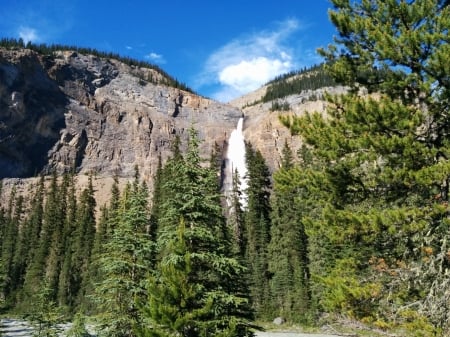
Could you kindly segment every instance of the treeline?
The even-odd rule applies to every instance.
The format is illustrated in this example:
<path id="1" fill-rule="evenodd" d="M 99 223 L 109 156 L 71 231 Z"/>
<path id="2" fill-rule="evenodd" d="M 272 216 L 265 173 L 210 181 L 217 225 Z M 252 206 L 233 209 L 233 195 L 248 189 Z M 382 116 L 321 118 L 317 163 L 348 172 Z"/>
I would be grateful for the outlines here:
<path id="1" fill-rule="evenodd" d="M 325 87 L 335 86 L 337 84 L 326 70 L 324 64 L 317 65 L 297 71 L 288 73 L 280 76 L 269 82 L 269 85 L 265 94 L 261 99 L 263 103 L 276 100 L 291 95 L 300 93 L 307 90 L 314 90 Z"/>
<path id="2" fill-rule="evenodd" d="M 142 60 L 138 60 L 115 53 L 109 52 L 104 52 L 91 48 L 54 44 L 49 45 L 45 44 L 35 44 L 31 42 L 25 43 L 23 39 L 5 38 L 0 38 L 0 47 L 11 49 L 16 48 L 26 48 L 47 56 L 54 57 L 54 53 L 58 51 L 74 51 L 86 55 L 93 55 L 101 58 L 114 59 L 130 66 L 146 68 L 155 70 L 162 75 L 163 80 L 158 82 L 156 79 L 145 79 L 157 84 L 161 84 L 176 88 L 193 93 L 195 92 L 185 84 L 174 78 L 158 66 Z"/>
<path id="3" fill-rule="evenodd" d="M 101 214 L 97 217 L 92 176 L 82 193 L 76 193 L 76 178 L 72 175 L 41 177 L 28 196 L 19 195 L 14 187 L 7 197 L 9 203 L 0 207 L 0 247 L 1 251 L 0 288 L 3 312 L 14 312 L 38 321 L 46 310 L 54 313 L 53 317 L 71 319 L 75 314 L 93 317 L 103 336 L 130 336 L 157 333 L 170 335 L 177 332 L 184 336 L 191 336 L 192 331 L 204 331 L 193 335 L 210 336 L 225 330 L 237 336 L 252 336 L 254 319 L 270 320 L 280 315 L 292 322 L 312 323 L 315 311 L 310 290 L 310 279 L 305 232 L 297 217 L 289 210 L 295 197 L 292 191 L 286 194 L 275 186 L 275 199 L 271 199 L 271 175 L 260 152 L 247 145 L 248 185 L 246 207 L 242 203 L 239 176 L 234 174 L 233 189 L 228 202 L 224 202 L 217 176 L 221 162 L 214 151 L 207 166 L 199 155 L 197 133 L 192 128 L 187 153 L 182 155 L 178 138 L 174 141 L 172 155 L 163 166 L 160 162 L 154 181 L 154 191 L 150 204 L 148 188 L 139 178 L 139 171 L 121 192 L 116 180 L 112 186 L 109 204 L 101 207 Z M 292 165 L 293 155 L 286 145 L 283 162 L 287 171 Z"/>

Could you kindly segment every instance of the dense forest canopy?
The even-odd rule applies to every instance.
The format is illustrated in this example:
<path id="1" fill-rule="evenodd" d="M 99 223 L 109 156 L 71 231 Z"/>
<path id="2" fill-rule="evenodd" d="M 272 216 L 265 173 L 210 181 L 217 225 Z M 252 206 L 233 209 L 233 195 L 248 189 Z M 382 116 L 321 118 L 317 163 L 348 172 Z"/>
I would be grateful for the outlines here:
<path id="1" fill-rule="evenodd" d="M 151 196 L 137 169 L 135 177 L 121 192 L 116 182 L 112 187 L 110 203 L 101 207 L 101 216 L 96 216 L 92 182 L 78 195 L 75 190 L 75 175 L 43 177 L 26 197 L 11 190 L 8 204 L 0 206 L 0 298 L 4 312 L 26 314 L 35 325 L 45 322 L 50 334 L 56 317 L 93 317 L 103 336 L 253 336 L 254 320 L 265 321 L 281 316 L 291 323 L 321 325 L 345 319 L 398 336 L 448 336 L 450 332 L 450 220 L 449 216 L 450 152 L 450 80 L 449 45 L 450 11 L 446 0 L 364 0 L 356 2 L 333 0 L 329 17 L 339 32 L 334 44 L 320 51 L 326 62 L 319 70 L 336 82 L 350 88 L 346 94 L 327 97 L 327 114 L 311 113 L 301 116 L 280 118 L 293 134 L 299 134 L 305 143 L 296 154 L 285 143 L 280 169 L 271 174 L 260 152 L 248 142 L 246 150 L 247 174 L 246 205 L 241 204 L 240 176 L 235 171 L 229 202 L 224 202 L 217 176 L 221 166 L 213 150 L 209 160 L 199 157 L 197 132 L 191 128 L 187 153 L 180 152 L 180 140 L 175 137 L 170 158 L 164 163 L 160 160 Z"/>
<path id="2" fill-rule="evenodd" d="M 307 90 L 315 90 L 319 88 L 336 86 L 336 83 L 326 70 L 324 64 L 321 64 L 306 68 L 296 72 L 292 72 L 278 77 L 268 83 L 268 87 L 266 93 L 261 99 L 263 103 L 272 101 L 291 95 L 300 93 Z"/>

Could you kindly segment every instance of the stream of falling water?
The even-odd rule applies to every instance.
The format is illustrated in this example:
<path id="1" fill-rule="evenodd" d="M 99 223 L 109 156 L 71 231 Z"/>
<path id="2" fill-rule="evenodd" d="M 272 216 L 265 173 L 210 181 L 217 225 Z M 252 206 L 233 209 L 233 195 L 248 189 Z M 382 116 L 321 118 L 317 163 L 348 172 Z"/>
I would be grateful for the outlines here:
<path id="1" fill-rule="evenodd" d="M 243 133 L 243 124 L 245 118 L 241 117 L 238 122 L 236 129 L 232 131 L 229 140 L 228 144 L 227 157 L 226 177 L 227 183 L 227 194 L 231 193 L 232 187 L 233 173 L 236 169 L 239 175 L 241 195 L 241 203 L 244 208 L 247 204 L 247 197 L 245 191 L 247 188 L 247 181 L 246 177 L 247 171 L 245 156 L 246 152 L 245 145 L 245 141 Z"/>

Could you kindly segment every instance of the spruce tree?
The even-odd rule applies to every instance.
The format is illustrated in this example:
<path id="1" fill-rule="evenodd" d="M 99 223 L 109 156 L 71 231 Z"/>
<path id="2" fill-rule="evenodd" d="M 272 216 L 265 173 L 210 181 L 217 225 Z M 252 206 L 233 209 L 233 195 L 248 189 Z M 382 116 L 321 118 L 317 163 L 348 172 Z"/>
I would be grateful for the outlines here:
<path id="1" fill-rule="evenodd" d="M 7 300 L 11 300 L 10 296 L 11 296 L 16 287 L 16 276 L 14 272 L 14 254 L 16 249 L 17 241 L 22 214 L 23 213 L 24 201 L 23 196 L 17 194 L 16 188 L 14 186 L 10 196 L 11 199 L 8 206 L 7 215 L 4 225 L 4 234 L 2 243 L 1 258 L 3 262 L 4 273 L 6 277 L 6 281 L 2 290 Z"/>
<path id="2" fill-rule="evenodd" d="M 56 303 L 53 299 L 54 290 L 50 288 L 47 282 L 44 281 L 40 286 L 38 292 L 33 294 L 28 300 L 30 301 L 30 307 L 27 318 L 28 318 L 34 329 L 33 336 L 40 337 L 56 337 L 60 335 L 63 330 L 57 325 L 62 322 L 62 315 Z"/>
<path id="3" fill-rule="evenodd" d="M 72 274 L 70 280 L 70 288 L 68 289 L 74 301 L 74 305 L 77 309 L 82 308 L 85 303 L 86 288 L 90 282 L 89 277 L 89 265 L 91 261 L 91 254 L 95 235 L 96 225 L 95 210 L 96 212 L 96 202 L 94 196 L 94 191 L 92 177 L 90 174 L 88 184 L 81 193 L 76 209 L 75 227 L 73 231 L 71 255 L 70 265 L 72 270 Z"/>
<path id="4" fill-rule="evenodd" d="M 57 175 L 53 173 L 49 188 L 43 191 L 46 198 L 42 214 L 42 224 L 36 238 L 37 242 L 25 276 L 24 287 L 25 296 L 28 296 L 39 291 L 41 285 L 46 281 L 47 267 L 47 261 L 51 247 L 53 234 L 61 224 L 62 220 L 60 217 L 59 209 L 58 186 Z M 55 299 L 55 294 L 52 294 L 52 298 Z M 51 288 L 53 292 L 55 288 Z"/>
<path id="5" fill-rule="evenodd" d="M 233 248 L 239 258 L 243 259 L 245 255 L 245 230 L 244 215 L 242 195 L 239 173 L 238 173 L 237 169 L 233 172 L 232 181 L 232 186 L 231 193 L 227 201 L 228 205 L 227 223 L 230 228 L 232 232 L 233 244 Z"/>
<path id="6" fill-rule="evenodd" d="M 245 258 L 249 271 L 250 288 L 253 306 L 258 316 L 265 319 L 270 318 L 272 304 L 269 297 L 268 251 L 267 250 L 270 239 L 270 229 L 271 225 L 270 216 L 270 172 L 260 151 L 254 149 L 251 144 L 246 144 L 246 164 L 248 168 L 248 187 L 246 191 L 248 202 L 244 217 L 245 225 Z"/>
<path id="7" fill-rule="evenodd" d="M 54 227 L 51 239 L 49 251 L 46 263 L 46 278 L 48 285 L 53 291 L 53 298 L 57 303 L 59 302 L 58 293 L 59 280 L 61 276 L 65 252 L 66 240 L 71 239 L 65 232 L 68 207 L 68 195 L 70 187 L 70 180 L 68 175 L 64 175 L 59 183 L 55 202 L 56 208 L 54 215 Z"/>
<path id="8" fill-rule="evenodd" d="M 5 270 L 4 264 L 2 259 L 0 256 L 0 311 L 2 311 L 5 303 L 5 292 L 7 277 Z"/>
<path id="9" fill-rule="evenodd" d="M 89 337 L 91 336 L 86 327 L 86 320 L 85 316 L 81 313 L 76 313 L 73 320 L 73 323 L 69 330 L 67 331 L 66 336 L 69 337 Z"/>
<path id="10" fill-rule="evenodd" d="M 188 150 L 184 159 L 180 157 L 169 159 L 167 166 L 178 173 L 165 181 L 163 187 L 164 191 L 159 222 L 160 229 L 157 241 L 158 259 L 154 275 L 149 280 L 147 301 L 143 308 L 146 324 L 137 328 L 140 336 L 247 336 L 252 335 L 250 321 L 252 314 L 249 305 L 248 293 L 241 277 L 245 268 L 232 256 L 229 231 L 222 213 L 218 191 L 216 170 L 203 166 L 198 150 L 198 139 L 195 131 L 191 128 Z"/>
<path id="11" fill-rule="evenodd" d="M 281 164 L 281 168 L 273 175 L 274 183 L 271 202 L 272 208 L 271 219 L 272 223 L 271 232 L 271 240 L 268 247 L 268 268 L 271 275 L 270 286 L 270 294 L 271 300 L 274 304 L 274 315 L 283 317 L 291 321 L 307 323 L 312 313 L 310 290 L 310 278 L 308 248 L 308 239 L 302 219 L 304 214 L 307 210 L 304 204 L 299 202 L 302 189 L 295 183 L 295 179 L 299 173 L 299 169 L 294 166 L 292 150 L 285 142 Z"/>
<path id="12" fill-rule="evenodd" d="M 155 174 L 153 178 L 153 191 L 151 201 L 151 207 L 150 222 L 152 239 L 156 242 L 156 234 L 158 230 L 158 220 L 161 216 L 160 208 L 161 202 L 163 198 L 162 184 L 163 184 L 164 175 L 161 154 L 158 157 L 158 165 Z"/>
<path id="13" fill-rule="evenodd" d="M 77 225 L 77 201 L 75 181 L 75 176 L 71 173 L 64 176 L 67 192 L 66 201 L 67 205 L 66 216 L 64 220 L 63 239 L 63 251 L 64 251 L 60 273 L 58 282 L 57 301 L 58 305 L 66 309 L 70 312 L 74 309 L 77 289 L 76 285 L 77 274 L 72 269 L 72 258 L 74 247 L 75 238 L 74 237 Z"/>
<path id="14" fill-rule="evenodd" d="M 448 191 L 450 166 L 448 145 L 450 84 L 449 80 L 450 66 L 447 60 L 449 52 L 448 31 L 450 24 L 450 9 L 443 1 L 431 0 L 399 1 L 383 1 L 379 0 L 356 2 L 333 0 L 334 9 L 330 13 L 330 17 L 338 32 L 335 44 L 321 51 L 335 80 L 350 87 L 349 93 L 339 97 L 328 96 L 327 118 L 317 112 L 287 122 L 293 132 L 300 134 L 312 150 L 313 157 L 325 164 L 321 169 L 310 173 L 306 185 L 313 189 L 321 186 L 315 214 L 309 218 L 308 228 L 314 238 L 321 238 L 327 251 L 321 267 L 314 269 L 315 279 L 321 281 L 320 303 L 325 311 L 342 313 L 369 321 L 377 320 L 377 324 L 396 323 L 415 330 L 416 334 L 432 331 L 437 334 L 450 331 L 448 311 L 438 309 L 449 299 L 449 291 L 439 291 L 432 278 L 447 284 L 449 264 L 442 259 L 444 251 L 448 251 Z"/>
<path id="15" fill-rule="evenodd" d="M 145 184 L 139 184 L 137 176 L 134 183 L 126 186 L 119 201 L 118 209 L 113 212 L 114 216 L 110 218 L 111 231 L 103 245 L 101 254 L 95 264 L 99 267 L 101 280 L 96 286 L 95 299 L 98 303 L 99 310 L 100 334 L 107 336 L 134 336 L 133 327 L 141 323 L 141 316 L 138 310 L 137 303 L 142 301 L 145 297 L 145 289 L 146 277 L 152 270 L 152 259 L 154 248 L 154 244 L 149 233 L 149 227 L 148 192 Z"/>
<path id="16" fill-rule="evenodd" d="M 30 286 L 32 277 L 31 266 L 39 247 L 39 239 L 43 221 L 44 203 L 44 195 L 45 191 L 44 182 L 44 178 L 43 175 L 32 189 L 30 203 L 30 209 L 21 229 L 20 240 L 16 249 L 15 264 L 15 268 L 17 273 L 21 279 L 19 287 L 21 288 L 18 295 L 16 307 L 23 308 L 29 307 L 29 296 L 33 291 Z"/>

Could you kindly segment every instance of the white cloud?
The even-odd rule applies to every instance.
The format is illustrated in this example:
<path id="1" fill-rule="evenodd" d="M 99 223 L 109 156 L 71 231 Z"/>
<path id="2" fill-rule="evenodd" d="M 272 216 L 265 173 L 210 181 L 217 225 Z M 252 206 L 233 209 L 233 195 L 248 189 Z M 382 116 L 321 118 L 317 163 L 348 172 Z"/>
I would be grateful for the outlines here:
<path id="1" fill-rule="evenodd" d="M 155 53 L 156 52 L 152 52 L 147 55 L 146 54 L 146 58 L 152 61 L 153 62 L 161 64 L 167 63 L 166 62 L 164 58 L 163 55 Z"/>
<path id="2" fill-rule="evenodd" d="M 248 92 L 256 89 L 260 86 L 281 73 L 286 73 L 293 67 L 289 57 L 287 56 L 280 55 L 280 58 L 256 57 L 250 60 L 243 60 L 238 63 L 227 66 L 221 71 L 219 73 L 219 82 L 227 86 L 230 86 L 239 92 Z"/>
<path id="3" fill-rule="evenodd" d="M 213 94 L 213 98 L 222 101 L 226 101 L 256 89 L 278 75 L 288 72 L 294 69 L 298 66 L 293 60 L 293 56 L 294 52 L 289 43 L 289 39 L 299 28 L 299 24 L 297 20 L 290 19 L 279 23 L 275 29 L 271 31 L 263 31 L 233 40 L 211 54 L 206 62 L 202 76 L 199 81 L 199 86 L 205 86 L 215 82 L 221 88 Z"/>
<path id="4" fill-rule="evenodd" d="M 37 42 L 39 41 L 39 37 L 37 32 L 36 29 L 34 29 L 30 27 L 23 27 L 23 26 L 19 28 L 19 33 L 18 31 L 19 36 L 25 43 L 25 44 L 29 42 Z"/>

